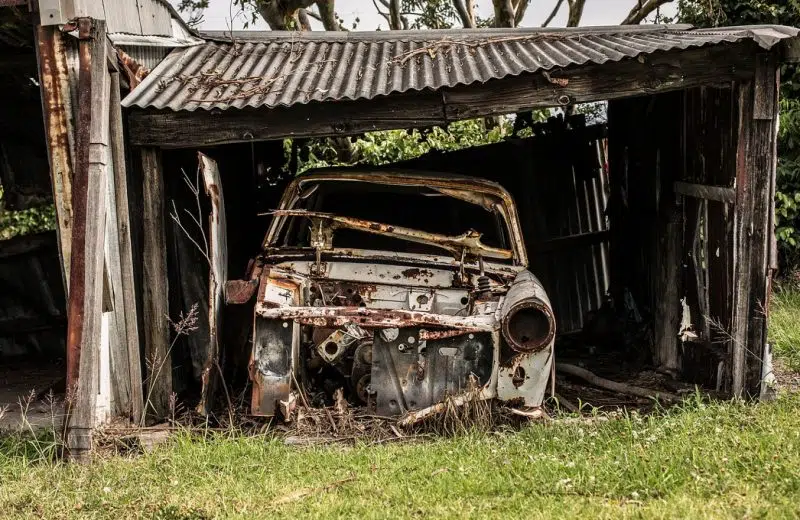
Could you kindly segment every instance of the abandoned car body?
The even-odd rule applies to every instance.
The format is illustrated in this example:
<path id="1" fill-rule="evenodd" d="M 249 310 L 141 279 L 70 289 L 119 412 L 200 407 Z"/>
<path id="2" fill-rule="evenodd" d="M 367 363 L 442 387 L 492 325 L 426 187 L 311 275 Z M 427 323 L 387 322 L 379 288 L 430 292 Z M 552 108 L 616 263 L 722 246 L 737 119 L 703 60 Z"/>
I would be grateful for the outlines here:
<path id="1" fill-rule="evenodd" d="M 300 386 L 309 393 L 312 406 L 329 403 L 339 387 L 352 404 L 373 406 L 377 414 L 421 418 L 435 411 L 445 398 L 467 395 L 503 401 L 521 413 L 533 413 L 542 401 L 552 365 L 555 320 L 548 297 L 537 279 L 526 269 L 527 258 L 515 204 L 506 190 L 494 183 L 474 178 L 408 171 L 323 170 L 300 175 L 287 187 L 264 240 L 262 254 L 251 265 L 249 281 L 230 281 L 225 285 L 228 303 L 243 303 L 257 293 L 250 374 L 253 385 L 252 414 L 272 417 L 289 398 L 292 389 Z"/>

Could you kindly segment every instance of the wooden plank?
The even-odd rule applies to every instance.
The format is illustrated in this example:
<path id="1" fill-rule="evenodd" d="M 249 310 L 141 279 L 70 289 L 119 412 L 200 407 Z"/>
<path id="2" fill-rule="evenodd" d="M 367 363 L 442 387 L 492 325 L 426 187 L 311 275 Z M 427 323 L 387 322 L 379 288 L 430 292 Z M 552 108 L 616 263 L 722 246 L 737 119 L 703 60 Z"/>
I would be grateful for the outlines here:
<path id="1" fill-rule="evenodd" d="M 131 403 L 131 387 L 126 320 L 126 307 L 123 299 L 120 248 L 120 229 L 118 225 L 120 215 L 116 203 L 116 175 L 114 171 L 114 162 L 113 143 L 110 136 L 111 129 L 109 124 L 109 135 L 106 139 L 109 143 L 111 155 L 108 168 L 109 172 L 106 185 L 107 189 L 107 219 L 105 245 L 106 263 L 105 267 L 108 299 L 109 303 L 107 321 L 108 354 L 102 359 L 108 362 L 108 371 L 101 364 L 101 385 L 106 384 L 112 395 L 108 396 L 107 413 L 118 415 L 130 415 Z M 115 72 L 109 82 L 109 118 L 115 110 L 114 99 L 120 97 L 113 94 Z M 105 381 L 102 376 L 107 373 L 108 377 Z"/>
<path id="2" fill-rule="evenodd" d="M 775 63 L 775 58 L 773 54 L 761 53 L 756 56 L 755 63 L 754 98 L 753 118 L 757 120 L 773 120 L 776 115 L 774 109 L 778 94 L 774 87 L 774 79 Z"/>
<path id="3" fill-rule="evenodd" d="M 658 96 L 653 113 L 647 118 L 650 125 L 647 132 L 655 147 L 653 153 L 655 183 L 653 187 L 657 194 L 655 231 L 657 236 L 653 242 L 652 297 L 655 315 L 654 324 L 654 360 L 660 370 L 676 376 L 680 375 L 681 361 L 678 336 L 682 314 L 681 298 L 682 294 L 682 213 L 676 197 L 669 189 L 680 176 L 683 122 L 680 114 L 685 102 L 684 93 Z"/>
<path id="4" fill-rule="evenodd" d="M 56 222 L 65 287 L 69 288 L 70 261 L 73 217 L 72 212 L 72 150 L 69 136 L 73 134 L 70 80 L 63 35 L 57 26 L 40 27 L 36 28 L 37 36 L 36 41 L 43 109 L 45 132 L 56 216 Z"/>
<path id="5" fill-rule="evenodd" d="M 760 393 L 761 367 L 765 348 L 768 305 L 770 231 L 766 229 L 770 222 L 771 208 L 771 184 L 775 175 L 776 127 L 773 120 L 777 112 L 778 77 L 775 62 L 770 61 L 772 72 L 760 74 L 753 79 L 759 86 L 751 84 L 742 87 L 740 98 L 740 137 L 737 155 L 737 202 L 735 217 L 735 240 L 734 263 L 736 287 L 733 314 L 733 343 L 731 354 L 731 394 L 737 397 L 757 397 Z M 773 117 L 766 118 L 767 107 L 761 106 L 765 99 L 771 100 Z M 771 87 L 773 94 L 766 93 Z"/>
<path id="6" fill-rule="evenodd" d="M 210 250 L 208 254 L 210 261 L 209 284 L 209 355 L 202 372 L 202 395 L 197 411 L 207 416 L 214 391 L 218 384 L 221 371 L 219 367 L 221 319 L 224 307 L 223 289 L 227 276 L 228 255 L 225 204 L 222 189 L 222 183 L 217 163 L 205 155 L 199 152 L 198 157 L 206 193 L 211 199 L 211 213 L 209 218 Z"/>
<path id="7" fill-rule="evenodd" d="M 777 158 L 777 139 L 778 97 L 780 78 L 777 56 L 771 52 L 762 64 L 764 69 L 757 74 L 754 81 L 754 113 L 763 117 L 752 122 L 754 134 L 749 150 L 753 187 L 753 225 L 750 237 L 752 249 L 750 303 L 750 325 L 746 359 L 745 390 L 748 397 L 757 398 L 762 394 L 762 370 L 766 348 L 769 311 L 769 292 L 771 281 L 770 256 L 772 229 L 770 225 L 772 221 L 771 216 L 774 203 L 771 186 L 775 182 Z"/>
<path id="8" fill-rule="evenodd" d="M 694 183 L 690 183 L 678 181 L 674 183 L 674 190 L 676 194 L 701 199 L 733 204 L 736 198 L 736 191 L 732 188 L 721 186 L 716 186 Z"/>
<path id="9" fill-rule="evenodd" d="M 131 143 L 137 145 L 177 148 L 197 147 L 215 144 L 269 140 L 280 137 L 332 136 L 398 128 L 424 127 L 442 124 L 444 120 L 440 95 L 432 92 L 423 92 L 412 95 L 403 94 L 366 102 L 319 103 L 269 109 L 247 109 L 209 112 L 204 110 L 192 112 L 132 112 L 129 117 Z"/>
<path id="10" fill-rule="evenodd" d="M 209 146 L 227 143 L 266 140 L 288 137 L 317 137 L 355 134 L 370 131 L 439 125 L 457 120 L 524 111 L 530 109 L 672 91 L 705 84 L 719 84 L 752 77 L 754 48 L 749 42 L 653 55 L 642 61 L 632 60 L 551 71 L 548 79 L 540 73 L 525 74 L 484 83 L 430 91 L 395 94 L 370 100 L 312 103 L 285 107 L 215 111 L 198 110 L 191 112 L 153 111 L 135 111 L 130 116 L 132 144 L 176 148 Z"/>
<path id="11" fill-rule="evenodd" d="M 113 197 L 116 208 L 116 223 L 118 238 L 118 248 L 120 280 L 117 287 L 121 296 L 124 319 L 125 337 L 129 374 L 119 374 L 120 378 L 127 377 L 130 382 L 129 412 L 133 421 L 137 423 L 142 419 L 143 399 L 141 361 L 141 345 L 139 335 L 137 306 L 134 275 L 127 168 L 124 145 L 124 136 L 120 97 L 119 73 L 111 74 L 110 133 L 114 188 Z"/>
<path id="12" fill-rule="evenodd" d="M 169 409 L 169 400 L 172 389 L 172 367 L 169 349 L 169 324 L 167 318 L 169 311 L 165 227 L 165 194 L 160 150 L 145 147 L 141 152 L 143 179 L 143 253 L 144 257 L 143 276 L 143 312 L 145 343 L 145 363 L 148 371 L 144 407 L 143 420 L 147 417 L 158 419 L 165 417 Z"/>
<path id="13" fill-rule="evenodd" d="M 106 171 L 108 160 L 107 126 L 109 109 L 108 84 L 105 55 L 107 42 L 104 22 L 95 20 L 81 19 L 79 23 L 80 46 L 79 51 L 79 113 L 76 144 L 77 155 L 73 195 L 74 219 L 68 312 L 68 389 L 71 406 L 67 415 L 67 446 L 70 457 L 84 460 L 92 448 L 92 431 L 96 424 L 96 404 L 99 387 L 99 348 L 102 332 L 104 254 L 97 254 L 104 250 L 106 215 Z"/>
<path id="14" fill-rule="evenodd" d="M 518 112 L 530 109 L 654 94 L 685 89 L 701 85 L 720 84 L 751 76 L 754 69 L 752 58 L 754 49 L 750 42 L 650 55 L 639 59 L 629 59 L 614 63 L 576 67 L 548 72 L 549 79 L 542 74 L 522 75 L 500 80 L 492 80 L 482 85 L 457 87 L 444 92 L 447 120 L 455 120 Z"/>

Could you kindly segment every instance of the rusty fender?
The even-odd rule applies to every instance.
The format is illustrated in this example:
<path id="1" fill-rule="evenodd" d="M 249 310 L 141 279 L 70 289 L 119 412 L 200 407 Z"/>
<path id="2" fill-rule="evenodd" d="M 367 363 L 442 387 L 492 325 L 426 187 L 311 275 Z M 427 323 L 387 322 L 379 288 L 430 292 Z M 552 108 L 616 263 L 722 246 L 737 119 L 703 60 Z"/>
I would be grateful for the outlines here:
<path id="1" fill-rule="evenodd" d="M 446 328 L 459 329 L 462 333 L 477 332 L 490 332 L 498 329 L 498 325 L 493 315 L 483 315 L 463 317 L 403 310 L 370 309 L 359 307 L 285 307 L 271 308 L 259 303 L 256 309 L 256 314 L 264 318 L 292 320 L 302 324 L 320 327 L 339 327 L 349 323 L 355 323 L 364 328 L 400 328 L 416 325 L 423 325 Z M 439 337 L 434 334 L 433 339 Z"/>

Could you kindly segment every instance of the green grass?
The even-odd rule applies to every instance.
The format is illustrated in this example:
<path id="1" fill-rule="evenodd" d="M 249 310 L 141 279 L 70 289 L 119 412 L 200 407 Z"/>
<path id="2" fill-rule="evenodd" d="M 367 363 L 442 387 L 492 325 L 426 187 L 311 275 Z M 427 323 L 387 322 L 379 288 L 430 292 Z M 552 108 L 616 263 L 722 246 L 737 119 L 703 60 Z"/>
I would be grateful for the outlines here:
<path id="1" fill-rule="evenodd" d="M 770 313 L 769 337 L 777 357 L 783 360 L 789 368 L 795 371 L 800 371 L 800 290 L 781 288 L 773 294 Z"/>
<path id="2" fill-rule="evenodd" d="M 421 443 L 307 448 L 286 447 L 279 439 L 217 434 L 179 435 L 150 454 L 135 457 L 109 456 L 86 466 L 54 462 L 54 446 L 45 439 L 0 438 L 0 518 L 167 518 L 410 518 L 800 518 L 800 393 L 785 393 L 772 403 L 704 402 L 698 397 L 666 412 L 645 416 L 629 415 L 531 425 L 520 432 L 471 434 Z M 770 333 L 778 357 L 798 369 L 800 294 L 783 291 L 775 296 Z"/>
<path id="3" fill-rule="evenodd" d="M 775 402 L 758 404 L 691 402 L 664 414 L 643 417 L 635 415 L 605 421 L 530 425 L 520 433 L 476 434 L 410 445 L 303 448 L 286 447 L 276 439 L 214 435 L 203 437 L 182 435 L 148 455 L 128 458 L 114 456 L 87 466 L 29 461 L 19 448 L 0 450 L 0 516 L 38 518 L 86 516 L 101 518 L 150 518 L 263 517 L 314 518 L 323 517 L 404 518 L 427 517 L 589 518 L 600 517 L 737 518 L 750 517 L 795 518 L 800 514 L 800 395 L 788 393 Z"/>

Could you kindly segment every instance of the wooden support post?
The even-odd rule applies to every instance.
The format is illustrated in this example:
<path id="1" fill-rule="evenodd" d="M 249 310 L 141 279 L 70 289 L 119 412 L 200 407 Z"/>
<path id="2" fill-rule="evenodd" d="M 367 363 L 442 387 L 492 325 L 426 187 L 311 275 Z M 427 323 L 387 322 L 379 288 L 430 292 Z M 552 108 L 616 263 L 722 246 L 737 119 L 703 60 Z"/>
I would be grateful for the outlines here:
<path id="1" fill-rule="evenodd" d="M 69 288 L 70 259 L 73 217 L 72 212 L 72 151 L 70 145 L 70 136 L 73 132 L 71 99 L 69 74 L 63 37 L 57 26 L 38 26 L 36 30 L 36 42 L 46 139 L 56 215 L 56 220 L 65 287 Z"/>
<path id="2" fill-rule="evenodd" d="M 779 77 L 776 57 L 772 54 L 758 54 L 756 61 L 756 70 L 753 82 L 742 87 L 740 97 L 740 135 L 737 158 L 734 261 L 736 292 L 734 296 L 733 337 L 731 353 L 731 394 L 736 397 L 756 397 L 760 394 L 761 368 L 766 339 L 769 277 L 772 200 L 770 199 L 775 176 Z"/>
<path id="3" fill-rule="evenodd" d="M 142 374 L 138 322 L 133 274 L 133 258 L 130 229 L 130 212 L 128 204 L 128 178 L 125 160 L 124 135 L 122 125 L 122 110 L 120 105 L 119 72 L 111 72 L 110 121 L 109 127 L 113 176 L 109 177 L 109 199 L 113 201 L 113 215 L 109 212 L 114 238 L 108 245 L 112 260 L 109 270 L 113 287 L 115 322 L 119 343 L 112 344 L 111 361 L 111 382 L 113 386 L 118 412 L 129 414 L 134 422 L 141 421 L 144 399 L 142 388 Z"/>
<path id="4" fill-rule="evenodd" d="M 148 369 L 145 397 L 145 416 L 149 414 L 158 418 L 166 417 L 169 405 L 169 398 L 172 391 L 172 368 L 169 349 L 168 290 L 165 227 L 165 198 L 160 149 L 144 148 L 141 152 L 143 179 L 143 235 L 144 239 L 143 250 L 144 258 L 143 275 L 145 347 L 146 362 Z"/>
<path id="5" fill-rule="evenodd" d="M 67 369 L 68 410 L 66 416 L 68 453 L 72 458 L 81 459 L 86 457 L 92 448 L 92 431 L 96 423 L 96 403 L 99 386 L 99 350 L 101 341 L 104 277 L 104 254 L 108 152 L 108 75 L 105 57 L 106 31 L 104 22 L 81 18 L 78 22 L 79 39 L 79 98 L 76 144 L 76 166 L 73 180 L 72 203 L 74 220 L 72 232 L 72 247 L 68 304 Z"/>
<path id="6" fill-rule="evenodd" d="M 657 96 L 652 120 L 657 121 L 650 134 L 657 142 L 654 159 L 656 176 L 657 204 L 655 208 L 657 215 L 655 226 L 657 237 L 654 241 L 654 255 L 652 298 L 655 312 L 654 323 L 654 360 L 660 370 L 678 377 L 681 367 L 678 336 L 681 318 L 682 265 L 682 214 L 672 188 L 680 172 L 681 140 L 683 122 L 679 116 L 684 104 L 684 96 L 679 94 Z"/>
<path id="7" fill-rule="evenodd" d="M 681 286 L 681 261 L 682 251 L 681 236 L 682 226 L 680 210 L 674 206 L 665 210 L 664 221 L 659 227 L 660 235 L 657 241 L 655 280 L 656 285 L 654 298 L 655 305 L 654 342 L 655 363 L 661 370 L 677 375 L 680 368 L 679 362 L 678 337 L 681 320 L 680 290 Z"/>

